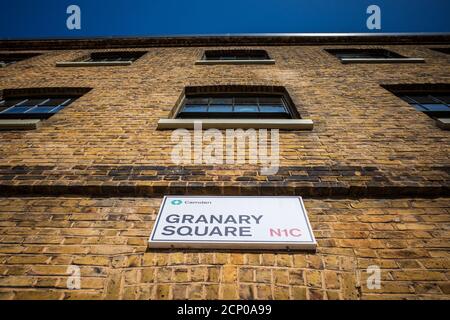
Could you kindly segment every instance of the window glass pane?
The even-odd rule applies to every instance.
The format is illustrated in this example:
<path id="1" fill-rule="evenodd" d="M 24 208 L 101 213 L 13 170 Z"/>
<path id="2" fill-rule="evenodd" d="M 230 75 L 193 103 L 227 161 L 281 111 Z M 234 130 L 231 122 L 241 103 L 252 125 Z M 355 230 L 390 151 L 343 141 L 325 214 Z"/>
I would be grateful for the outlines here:
<path id="1" fill-rule="evenodd" d="M 421 111 L 426 111 L 428 110 L 424 108 L 419 104 L 411 104 L 416 110 Z"/>
<path id="2" fill-rule="evenodd" d="M 259 98 L 259 103 L 261 104 L 278 105 L 282 105 L 283 103 L 281 98 L 279 97 L 261 97 L 263 98 Z"/>
<path id="3" fill-rule="evenodd" d="M 430 111 L 450 111 L 450 108 L 443 104 L 421 104 L 422 106 L 423 107 Z"/>
<path id="4" fill-rule="evenodd" d="M 433 99 L 430 95 L 409 95 L 407 96 L 415 101 L 415 102 L 420 103 L 434 103 L 435 101 Z"/>
<path id="5" fill-rule="evenodd" d="M 70 99 L 66 99 L 63 103 L 62 105 L 66 106 L 74 101 L 76 98 L 68 98 Z"/>
<path id="6" fill-rule="evenodd" d="M 63 104 L 69 98 L 51 98 L 51 99 L 47 101 L 42 105 L 49 106 L 57 106 Z M 69 101 L 70 103 L 70 100 Z"/>
<path id="7" fill-rule="evenodd" d="M 219 105 L 232 105 L 233 103 L 233 99 L 231 98 L 213 98 L 210 100 L 210 104 Z"/>
<path id="8" fill-rule="evenodd" d="M 362 52 L 357 52 L 359 53 L 338 53 L 336 56 L 340 58 L 352 59 L 355 58 L 383 58 L 383 56 L 379 56 L 379 55 Z"/>
<path id="9" fill-rule="evenodd" d="M 90 55 L 92 56 L 84 61 L 89 62 L 111 62 L 128 61 L 132 61 L 136 60 L 136 57 L 123 55 L 101 55 L 95 54 L 97 55 Z"/>
<path id="10" fill-rule="evenodd" d="M 183 112 L 207 112 L 207 106 L 197 105 L 187 105 L 183 107 Z"/>
<path id="11" fill-rule="evenodd" d="M 107 61 L 132 61 L 134 60 L 130 57 L 112 57 Z"/>
<path id="12" fill-rule="evenodd" d="M 8 99 L 4 102 L 3 106 L 8 107 L 14 106 L 14 105 L 25 102 L 26 99 L 25 99 L 21 98 L 23 99 Z"/>
<path id="13" fill-rule="evenodd" d="M 33 107 L 27 106 L 17 106 L 10 109 L 3 112 L 3 113 L 10 114 L 20 113 L 24 113 Z"/>
<path id="14" fill-rule="evenodd" d="M 196 105 L 203 104 L 207 105 L 209 100 L 208 98 L 186 98 L 185 101 L 186 106 L 188 104 Z"/>
<path id="15" fill-rule="evenodd" d="M 448 104 L 450 104 L 450 95 L 441 94 L 432 95 L 435 97 L 435 98 L 439 100 Z"/>
<path id="16" fill-rule="evenodd" d="M 399 96 L 401 99 L 409 103 L 415 103 L 415 101 L 408 96 Z"/>
<path id="17" fill-rule="evenodd" d="M 26 113 L 48 113 L 56 107 L 52 106 L 48 106 L 42 107 L 44 106 L 41 106 L 33 108 Z"/>
<path id="18" fill-rule="evenodd" d="M 29 99 L 23 103 L 19 104 L 22 106 L 31 106 L 29 107 L 35 106 L 41 104 L 48 99 L 44 98 L 32 98 L 34 99 Z"/>
<path id="19" fill-rule="evenodd" d="M 378 57 L 383 58 L 400 58 L 400 56 L 394 52 L 393 52 L 386 50 L 381 50 L 379 51 L 374 52 L 370 53 L 373 54 Z"/>
<path id="20" fill-rule="evenodd" d="M 258 106 L 254 105 L 235 105 L 234 107 L 234 111 L 237 112 L 247 112 L 251 113 L 258 112 Z"/>
<path id="21" fill-rule="evenodd" d="M 208 52 L 203 56 L 205 60 L 216 60 L 221 58 L 220 55 L 214 54 L 216 53 L 210 53 Z"/>
<path id="22" fill-rule="evenodd" d="M 281 113 L 286 112 L 284 106 L 280 105 L 263 105 L 261 106 L 260 107 L 260 112 L 266 112 L 277 113 Z"/>
<path id="23" fill-rule="evenodd" d="M 337 53 L 336 56 L 337 57 L 341 59 L 344 58 L 360 58 L 360 56 L 359 55 L 344 53 Z"/>
<path id="24" fill-rule="evenodd" d="M 371 49 L 362 49 L 360 50 L 337 51 L 331 51 L 332 53 L 334 52 L 335 56 L 339 58 L 368 58 L 372 59 L 393 58 L 401 58 L 401 56 L 393 52 L 387 50 Z"/>
<path id="25" fill-rule="evenodd" d="M 382 54 L 374 53 L 366 52 L 368 53 L 363 53 L 359 54 L 359 57 L 364 58 L 370 58 L 374 59 L 387 58 L 387 56 Z"/>
<path id="26" fill-rule="evenodd" d="M 58 107 L 51 107 L 54 108 L 50 110 L 49 113 L 56 113 L 63 109 L 64 109 L 65 106 L 60 106 Z"/>
<path id="27" fill-rule="evenodd" d="M 216 112 L 214 113 L 223 112 L 232 112 L 233 110 L 231 105 L 212 105 L 208 108 L 208 112 Z"/>
<path id="28" fill-rule="evenodd" d="M 237 97 L 239 98 L 235 98 L 235 104 L 241 105 L 242 104 L 247 104 L 256 105 L 258 102 L 258 98 L 254 97 Z"/>
<path id="29" fill-rule="evenodd" d="M 203 59 L 208 60 L 261 60 L 268 59 L 268 56 L 266 52 L 262 50 L 215 50 L 217 51 L 206 51 Z"/>

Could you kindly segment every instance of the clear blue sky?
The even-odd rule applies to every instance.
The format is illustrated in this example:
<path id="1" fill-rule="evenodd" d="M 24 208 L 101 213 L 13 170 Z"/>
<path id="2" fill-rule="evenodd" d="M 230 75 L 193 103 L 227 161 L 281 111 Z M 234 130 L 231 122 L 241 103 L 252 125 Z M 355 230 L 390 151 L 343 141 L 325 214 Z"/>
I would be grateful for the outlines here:
<path id="1" fill-rule="evenodd" d="M 377 32 L 450 32 L 450 0 L 226 0 L 222 1 L 214 0 L 83 0 L 0 0 L 2 4 L 0 14 L 0 39 L 36 38 L 75 38 L 130 36 L 185 35 L 255 33 L 356 32 L 372 33 Z M 371 31 L 366 28 L 366 8 L 372 4 L 380 5 L 382 12 L 382 31 Z M 82 13 L 82 30 L 67 30 L 66 25 L 66 8 L 71 4 L 80 5 Z"/>

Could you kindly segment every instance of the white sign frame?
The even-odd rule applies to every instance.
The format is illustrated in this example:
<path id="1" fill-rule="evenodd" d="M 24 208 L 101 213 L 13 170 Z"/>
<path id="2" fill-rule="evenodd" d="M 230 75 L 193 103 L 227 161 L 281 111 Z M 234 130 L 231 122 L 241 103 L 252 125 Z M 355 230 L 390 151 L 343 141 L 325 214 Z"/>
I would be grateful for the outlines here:
<path id="1" fill-rule="evenodd" d="M 298 196 L 200 196 L 170 195 L 164 197 L 159 209 L 158 214 L 148 241 L 149 248 L 166 249 L 171 248 L 194 249 L 221 249 L 232 250 L 239 249 L 250 250 L 254 249 L 271 250 L 275 249 L 290 250 L 316 250 L 317 244 L 303 201 L 302 197 Z M 254 241 L 250 240 L 246 241 L 238 240 L 192 240 L 180 241 L 182 240 L 154 239 L 163 215 L 165 206 L 169 199 L 175 200 L 180 199 L 187 199 L 206 200 L 209 198 L 219 198 L 223 199 L 232 198 L 271 198 L 275 199 L 286 198 L 294 198 L 299 200 L 302 218 L 308 232 L 309 241 Z"/>

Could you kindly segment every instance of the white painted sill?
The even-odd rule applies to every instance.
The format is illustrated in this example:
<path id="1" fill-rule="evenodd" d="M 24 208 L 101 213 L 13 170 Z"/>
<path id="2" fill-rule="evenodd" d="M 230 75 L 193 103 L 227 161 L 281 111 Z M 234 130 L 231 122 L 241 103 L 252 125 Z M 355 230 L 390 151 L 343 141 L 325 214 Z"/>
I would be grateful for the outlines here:
<path id="1" fill-rule="evenodd" d="M 450 130 L 450 118 L 439 118 L 435 120 L 437 121 L 436 122 L 438 127 L 444 130 Z"/>
<path id="2" fill-rule="evenodd" d="M 343 64 L 358 63 L 423 63 L 426 61 L 422 58 L 342 58 L 340 59 Z"/>
<path id="3" fill-rule="evenodd" d="M 112 61 L 94 62 L 78 61 L 80 62 L 73 61 L 71 62 L 57 62 L 56 65 L 58 67 L 80 67 L 109 66 L 127 66 L 132 64 L 132 61 Z"/>
<path id="4" fill-rule="evenodd" d="M 40 125 L 41 124 L 41 120 L 37 119 L 0 119 L 0 130 L 32 130 L 37 129 Z"/>
<path id="5" fill-rule="evenodd" d="M 201 65 L 206 65 L 225 64 L 275 64 L 275 60 L 271 59 L 267 59 L 265 60 L 197 60 L 194 64 Z"/>
<path id="6" fill-rule="evenodd" d="M 313 121 L 309 119 L 160 119 L 157 126 L 157 130 L 165 130 L 182 128 L 187 129 L 194 129 L 194 123 L 202 123 L 202 129 L 216 128 L 217 129 L 240 129 L 238 128 L 247 129 L 251 128 L 258 129 L 271 129 L 294 130 L 313 130 Z"/>

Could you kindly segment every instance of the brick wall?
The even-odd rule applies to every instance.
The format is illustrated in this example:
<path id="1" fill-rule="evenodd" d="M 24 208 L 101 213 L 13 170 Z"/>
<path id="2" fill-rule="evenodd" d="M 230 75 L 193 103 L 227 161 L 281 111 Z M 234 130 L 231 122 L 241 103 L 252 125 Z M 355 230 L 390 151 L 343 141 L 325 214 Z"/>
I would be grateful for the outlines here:
<path id="1" fill-rule="evenodd" d="M 264 47 L 277 62 L 273 65 L 194 65 L 204 48 L 150 48 L 148 53 L 128 67 L 54 67 L 57 61 L 70 61 L 86 54 L 87 50 L 69 51 L 53 51 L 0 70 L 0 88 L 51 87 L 88 87 L 93 89 L 61 112 L 52 117 L 36 132 L 1 132 L 1 165 L 52 165 L 64 168 L 87 165 L 173 165 L 170 160 L 171 144 L 169 131 L 155 131 L 158 119 L 167 117 L 186 85 L 257 84 L 286 86 L 301 115 L 314 121 L 315 125 L 313 132 L 281 132 L 281 166 L 333 166 L 338 165 L 375 166 L 391 173 L 401 169 L 412 174 L 422 167 L 448 167 L 449 133 L 437 128 L 433 120 L 413 108 L 380 86 L 380 84 L 419 83 L 447 83 L 450 76 L 445 66 L 450 59 L 444 54 L 429 50 L 427 46 L 382 46 L 407 56 L 426 58 L 426 64 L 368 64 L 344 65 L 322 49 L 335 46 Z M 91 179 L 88 171 L 85 178 L 80 171 L 77 179 L 66 179 L 72 181 Z"/>
<path id="2" fill-rule="evenodd" d="M 371 199 L 306 199 L 305 205 L 318 241 L 318 253 L 297 252 L 293 253 L 256 251 L 248 252 L 218 251 L 148 250 L 146 244 L 161 201 L 159 198 L 149 198 L 17 197 L 0 199 L 0 299 L 42 298 L 63 299 L 97 298 L 150 299 L 323 299 L 450 298 L 450 283 L 448 273 L 450 262 L 448 258 L 449 240 L 448 223 L 450 219 L 449 198 L 423 199 L 393 199 L 389 200 Z M 381 290 L 369 290 L 366 285 L 368 265 L 378 265 L 381 269 Z M 67 290 L 68 268 L 71 264 L 81 267 L 81 290 Z"/>
<path id="3" fill-rule="evenodd" d="M 448 56 L 428 49 L 428 45 L 357 45 L 362 48 L 386 48 L 409 57 L 425 57 L 425 64 L 370 64 L 344 65 L 322 49 L 346 46 L 322 45 L 260 46 L 277 62 L 273 65 L 194 65 L 206 47 L 153 47 L 140 59 L 127 67 L 54 67 L 57 61 L 71 61 L 87 54 L 89 50 L 54 50 L 0 70 L 0 88 L 59 87 L 86 87 L 92 90 L 44 123 L 39 130 L 0 132 L 0 290 L 0 299 L 38 298 L 263 298 L 290 299 L 449 298 L 449 174 L 450 134 L 436 127 L 434 121 L 382 88 L 380 84 L 449 83 Z M 167 117 L 185 86 L 218 85 L 225 84 L 277 85 L 286 87 L 301 115 L 314 121 L 314 131 L 280 131 L 281 168 L 276 176 L 262 176 L 257 166 L 175 166 L 170 159 L 171 148 L 170 131 L 155 131 L 158 119 Z M 146 252 L 146 241 L 163 194 L 303 195 L 319 244 L 318 253 L 186 251 L 181 250 Z M 372 291 L 365 286 L 366 267 L 373 263 L 382 267 L 382 290 Z M 71 264 L 82 266 L 82 290 L 66 290 L 67 268 Z"/>

